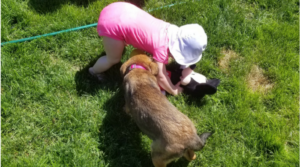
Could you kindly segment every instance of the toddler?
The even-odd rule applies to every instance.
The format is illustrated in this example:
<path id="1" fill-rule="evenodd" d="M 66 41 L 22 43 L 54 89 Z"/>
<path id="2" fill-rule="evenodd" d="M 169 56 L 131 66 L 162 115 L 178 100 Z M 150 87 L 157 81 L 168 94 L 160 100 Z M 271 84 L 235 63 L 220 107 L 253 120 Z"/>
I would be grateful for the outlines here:
<path id="1" fill-rule="evenodd" d="M 152 55 L 158 66 L 159 70 L 157 77 L 159 85 L 170 94 L 177 95 L 182 92 L 179 81 L 176 85 L 173 85 L 169 77 L 167 77 L 167 73 L 165 65 L 168 63 L 168 56 L 174 58 L 176 62 L 189 71 L 192 72 L 188 67 L 193 64 L 197 63 L 202 58 L 202 53 L 205 49 L 207 44 L 207 37 L 202 27 L 197 24 L 190 24 L 179 27 L 156 18 L 139 8 L 127 2 L 116 2 L 107 6 L 101 11 L 97 27 L 98 34 L 103 37 L 103 43 L 106 56 L 100 57 L 94 65 L 93 67 L 89 68 L 89 73 L 96 77 L 99 81 L 103 80 L 103 72 L 109 69 L 113 65 L 120 62 L 123 50 L 126 45 L 129 44 L 136 48 L 146 51 Z"/>

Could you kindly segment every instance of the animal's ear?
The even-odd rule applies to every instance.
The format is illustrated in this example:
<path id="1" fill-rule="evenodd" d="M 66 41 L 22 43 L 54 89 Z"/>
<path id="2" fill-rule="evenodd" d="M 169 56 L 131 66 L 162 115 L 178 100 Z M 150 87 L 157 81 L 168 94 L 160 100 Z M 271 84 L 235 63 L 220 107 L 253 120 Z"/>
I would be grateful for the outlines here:
<path id="1" fill-rule="evenodd" d="M 120 68 L 120 72 L 123 78 L 126 72 L 128 63 L 126 61 L 125 64 L 124 62 Z"/>
<path id="2" fill-rule="evenodd" d="M 158 67 L 156 63 L 155 62 L 151 62 L 149 66 L 152 74 L 156 76 L 158 73 Z"/>
<path id="3" fill-rule="evenodd" d="M 145 54 L 145 52 L 139 49 L 135 49 L 130 53 L 130 57 L 132 57 L 136 55 L 143 54 Z"/>

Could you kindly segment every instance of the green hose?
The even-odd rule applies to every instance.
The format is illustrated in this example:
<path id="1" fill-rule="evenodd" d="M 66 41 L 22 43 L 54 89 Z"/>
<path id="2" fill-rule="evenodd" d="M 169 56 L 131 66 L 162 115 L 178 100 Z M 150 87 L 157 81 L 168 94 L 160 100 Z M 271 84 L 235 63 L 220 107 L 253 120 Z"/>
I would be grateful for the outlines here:
<path id="1" fill-rule="evenodd" d="M 97 23 L 92 24 L 79 27 L 77 27 L 69 29 L 64 30 L 51 33 L 35 36 L 27 38 L 25 38 L 17 40 L 9 41 L 10 42 L 5 42 L 1 43 L 1 46 L 6 45 L 4 44 L 15 43 L 22 42 L 31 40 L 36 39 L 42 37 L 51 36 L 66 32 L 73 31 L 74 31 L 87 28 L 97 26 Z"/>

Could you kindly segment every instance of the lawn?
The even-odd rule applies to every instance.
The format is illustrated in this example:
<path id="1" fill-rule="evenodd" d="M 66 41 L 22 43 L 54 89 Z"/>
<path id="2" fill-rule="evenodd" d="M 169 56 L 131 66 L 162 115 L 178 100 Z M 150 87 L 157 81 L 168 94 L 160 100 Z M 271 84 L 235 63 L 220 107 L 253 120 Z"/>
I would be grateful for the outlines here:
<path id="1" fill-rule="evenodd" d="M 204 0 L 184 1 L 164 0 L 166 1 L 152 0 L 145 1 L 131 0 L 136 4 L 147 11 L 156 17 L 179 26 L 191 23 L 197 23 L 203 26 L 208 36 L 208 45 L 201 60 L 197 65 L 196 71 L 210 78 L 219 78 L 221 82 L 216 94 L 199 99 L 192 99 L 185 95 L 167 97 L 176 107 L 193 121 L 199 133 L 207 131 L 215 132 L 202 151 L 197 152 L 197 159 L 189 163 L 185 159 L 180 159 L 168 165 L 173 167 L 190 166 L 299 166 L 299 0 Z M 120 87 L 122 80 L 119 74 L 120 63 L 108 71 L 109 77 L 107 82 L 99 83 L 89 76 L 87 70 L 104 52 L 101 38 L 97 35 L 96 27 L 69 32 L 19 43 L 8 44 L 1 46 L 1 166 L 68 166 L 143 167 L 152 166 L 150 151 L 151 140 L 141 132 L 132 120 L 123 112 L 124 98 Z M 101 10 L 114 0 L 1 0 L 1 42 L 9 41 L 63 30 L 80 26 L 96 23 Z M 125 50 L 122 62 L 126 61 L 130 52 L 133 48 L 129 46 Z M 158 8 L 174 3 L 173 7 Z"/>

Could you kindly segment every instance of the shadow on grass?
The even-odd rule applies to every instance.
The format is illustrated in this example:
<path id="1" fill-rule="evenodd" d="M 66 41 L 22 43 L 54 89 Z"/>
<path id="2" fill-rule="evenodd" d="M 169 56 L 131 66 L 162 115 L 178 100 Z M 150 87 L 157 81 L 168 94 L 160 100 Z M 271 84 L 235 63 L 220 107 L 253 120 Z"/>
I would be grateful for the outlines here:
<path id="1" fill-rule="evenodd" d="M 185 102 L 190 106 L 196 106 L 200 108 L 206 104 L 207 102 L 206 98 L 204 97 L 206 96 L 202 97 L 203 98 L 188 96 L 187 94 L 187 98 Z M 205 95 L 208 96 L 210 95 Z"/>
<path id="2" fill-rule="evenodd" d="M 104 152 L 105 156 L 105 161 L 109 166 L 114 167 L 118 166 L 127 167 L 153 167 L 150 150 L 150 146 L 151 142 L 142 142 L 142 135 L 143 135 L 133 120 L 127 115 L 123 109 L 125 102 L 123 92 L 124 91 L 120 90 L 115 93 L 112 98 L 107 101 L 104 105 L 104 110 L 107 112 L 105 117 L 99 130 L 100 131 L 99 138 L 99 149 Z M 188 166 L 188 161 L 182 158 L 177 161 L 169 164 L 168 167 L 183 167 Z"/>
<path id="3" fill-rule="evenodd" d="M 78 6 L 88 7 L 88 5 L 97 0 L 30 0 L 29 2 L 29 6 L 31 7 L 37 12 L 41 14 L 45 14 L 53 12 L 60 8 L 62 5 L 67 4 L 74 4 Z"/>
<path id="4" fill-rule="evenodd" d="M 145 1 L 147 0 L 125 0 L 123 1 L 131 3 L 141 8 L 145 6 Z"/>
<path id="5" fill-rule="evenodd" d="M 151 158 L 150 147 L 151 142 L 143 142 L 141 132 L 133 120 L 124 112 L 123 107 L 125 103 L 123 92 L 121 87 L 122 85 L 122 79 L 119 71 L 121 63 L 116 64 L 105 73 L 107 77 L 107 81 L 103 83 L 100 83 L 89 74 L 88 70 L 97 60 L 98 58 L 89 63 L 89 64 L 75 74 L 76 89 L 79 96 L 86 94 L 96 95 L 99 90 L 108 90 L 114 93 L 110 99 L 105 102 L 103 108 L 106 112 L 106 114 L 99 129 L 100 132 L 99 137 L 99 148 L 104 154 L 104 160 L 111 167 L 119 166 L 126 167 L 144 167 L 153 166 Z M 183 167 L 188 165 L 188 161 L 182 158 L 177 161 L 169 164 L 168 167 Z M 100 57 L 106 54 L 104 52 L 99 55 Z"/>
<path id="6" fill-rule="evenodd" d="M 53 12 L 59 9 L 62 5 L 67 4 L 73 4 L 79 6 L 88 7 L 90 3 L 92 3 L 97 0 L 30 0 L 29 2 L 29 6 L 31 7 L 37 12 L 41 14 L 45 14 Z M 133 4 L 141 8 L 142 7 L 145 5 L 145 1 L 143 0 L 125 0 L 125 1 Z M 108 2 L 107 5 L 109 4 Z M 99 11 L 100 13 L 100 8 Z"/>
<path id="7" fill-rule="evenodd" d="M 147 150 L 147 146 L 143 146 L 141 135 L 140 131 L 136 125 L 127 114 L 123 111 L 123 107 L 125 103 L 122 91 L 119 91 L 114 94 L 112 98 L 107 101 L 104 105 L 104 110 L 107 111 L 106 115 L 99 130 L 100 131 L 99 140 L 99 149 L 104 152 L 105 156 L 105 161 L 109 166 L 114 167 L 119 166 L 126 167 L 130 167 L 141 166 L 139 167 L 150 166 L 152 164 L 150 152 Z"/>
<path id="8" fill-rule="evenodd" d="M 121 63 L 115 65 L 107 71 L 105 72 L 107 79 L 104 83 L 100 83 L 94 78 L 90 75 L 88 71 L 89 67 L 93 66 L 98 58 L 89 63 L 89 64 L 75 74 L 75 79 L 77 94 L 80 96 L 87 94 L 96 95 L 99 90 L 108 90 L 114 93 L 110 99 L 105 102 L 103 109 L 107 112 L 104 119 L 102 120 L 102 124 L 98 131 L 100 131 L 99 138 L 99 149 L 104 152 L 105 161 L 108 165 L 112 167 L 119 166 L 126 167 L 126 166 L 130 167 L 139 166 L 143 167 L 152 164 L 150 152 L 143 147 L 142 142 L 141 133 L 137 126 L 131 119 L 123 110 L 124 103 L 125 103 L 122 90 L 121 89 L 122 79 L 119 71 Z M 98 56 L 100 57 L 106 54 L 103 52 Z"/>
<path id="9" fill-rule="evenodd" d="M 122 80 L 119 70 L 121 66 L 121 62 L 113 66 L 103 74 L 107 75 L 106 76 L 106 81 L 104 82 L 100 82 L 89 74 L 88 69 L 93 66 L 99 57 L 104 56 L 106 52 L 102 52 L 98 58 L 94 60 L 92 61 L 82 69 L 75 74 L 75 80 L 77 93 L 80 97 L 84 94 L 89 94 L 93 95 L 97 94 L 98 90 L 103 90 L 114 91 L 118 90 L 121 86 Z"/>

